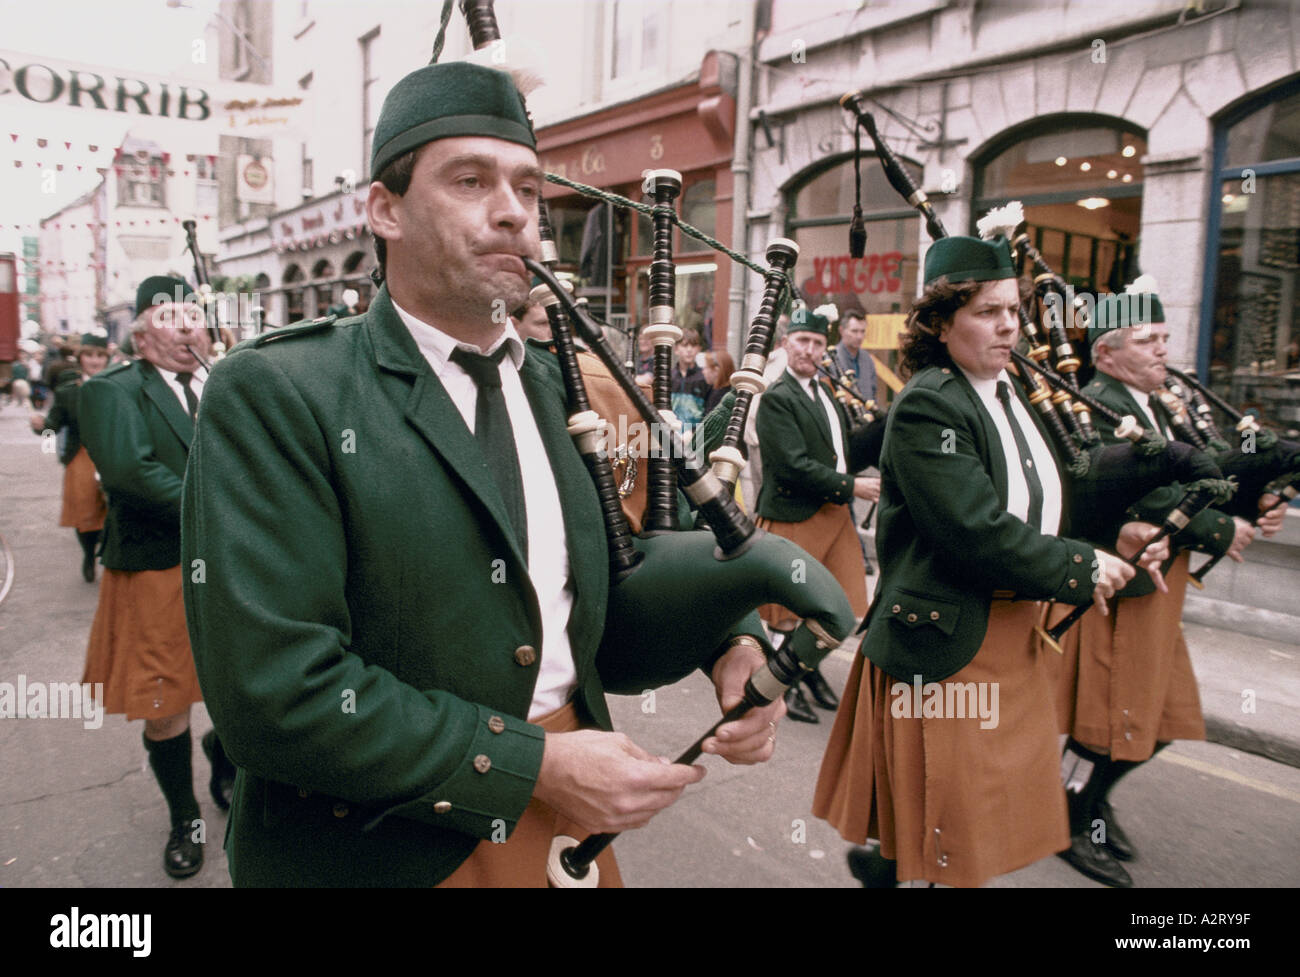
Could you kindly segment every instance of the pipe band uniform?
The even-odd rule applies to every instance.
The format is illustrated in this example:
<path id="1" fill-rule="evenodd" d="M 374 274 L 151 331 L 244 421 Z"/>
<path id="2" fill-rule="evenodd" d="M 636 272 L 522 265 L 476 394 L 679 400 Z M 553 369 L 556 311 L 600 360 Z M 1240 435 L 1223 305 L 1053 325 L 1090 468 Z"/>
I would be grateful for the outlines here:
<path id="1" fill-rule="evenodd" d="M 188 619 L 211 714 L 240 770 L 226 847 L 235 885 L 545 885 L 552 838 L 641 825 L 703 775 L 701 767 L 661 764 L 610 729 L 598 652 L 606 641 L 612 565 L 597 488 L 570 434 L 569 368 L 491 317 L 494 297 L 517 309 L 529 295 L 529 261 L 546 251 L 539 235 L 542 176 L 523 99 L 508 73 L 463 62 L 430 65 L 408 74 L 387 95 L 375 129 L 368 211 L 384 281 L 364 315 L 302 324 L 244 342 L 213 368 L 185 492 L 183 556 L 226 569 L 186 588 Z M 722 695 L 736 698 L 763 656 L 747 644 L 726 641 L 727 629 L 689 669 L 709 664 Z M 709 749 L 737 763 L 766 759 L 775 706 L 731 723 L 736 736 Z M 597 860 L 601 886 L 621 884 L 609 852 Z M 673 649 L 661 641 L 643 667 L 654 670 Z M 489 22 L 476 7 L 466 18 L 481 27 Z"/>
<path id="2" fill-rule="evenodd" d="M 163 866 L 168 875 L 183 879 L 203 867 L 203 840 L 193 832 L 201 811 L 192 789 L 190 707 L 201 700 L 182 603 L 181 512 L 182 483 L 194 435 L 195 419 L 206 382 L 197 369 L 209 351 L 207 334 L 189 283 L 173 276 L 151 276 L 138 285 L 132 334 L 141 359 L 103 370 L 80 386 L 77 403 L 80 435 L 108 496 L 101 551 L 104 574 L 88 645 L 83 682 L 104 684 L 104 711 L 145 720 L 144 743 L 171 816 L 171 832 L 164 849 Z M 210 788 L 217 806 L 228 805 L 233 775 L 216 736 L 210 733 L 202 741 L 213 767 Z"/>
<path id="3" fill-rule="evenodd" d="M 1060 784 L 1050 675 L 1033 630 L 1046 613 L 1045 599 L 1081 605 L 1093 600 L 1096 552 L 1090 543 L 1063 535 L 1069 524 L 1063 463 L 1041 421 L 1004 372 L 1016 334 L 1020 296 L 1007 240 L 943 237 L 930 246 L 925 263 L 926 290 L 911 314 L 903 343 L 904 365 L 913 374 L 891 407 L 880 464 L 882 478 L 877 544 L 881 570 L 865 632 L 823 760 L 812 809 L 850 841 L 881 840 L 874 857 L 897 879 L 973 887 L 1069 846 L 1066 811 Z M 979 715 L 911 715 L 891 689 L 931 683 L 999 687 L 999 720 L 996 728 L 982 728 Z M 1103 587 L 1124 573 L 1101 574 Z"/>
<path id="4" fill-rule="evenodd" d="M 1247 521 L 1219 508 L 1205 508 L 1171 539 L 1175 554 L 1164 566 L 1165 593 L 1159 590 L 1150 575 L 1141 569 L 1112 602 L 1110 616 L 1089 614 L 1064 639 L 1057 693 L 1061 732 L 1069 734 L 1062 770 L 1070 808 L 1072 843 L 1066 859 L 1081 872 L 1110 886 L 1127 887 L 1134 883 L 1123 863 L 1137 858 L 1136 846 L 1119 824 L 1107 797 L 1115 783 L 1175 739 L 1204 740 L 1205 732 L 1197 683 L 1181 627 L 1190 555 L 1193 550 L 1217 556 L 1243 544 Z M 1171 404 L 1158 395 L 1165 391 L 1168 330 L 1160 298 L 1153 290 L 1100 297 L 1088 333 L 1097 373 L 1084 391 L 1119 415 L 1131 415 L 1184 450 L 1195 435 L 1188 418 L 1176 415 L 1181 402 Z M 1135 501 L 1131 510 L 1142 521 L 1157 522 L 1184 488 L 1176 482 Z M 1122 441 L 1108 415 L 1096 416 L 1097 430 L 1108 445 Z M 1105 825 L 1104 841 L 1094 840 L 1094 825 L 1099 821 Z M 1260 492 L 1240 501 L 1253 507 Z M 1143 276 L 1143 288 L 1155 283 Z"/>
<path id="5" fill-rule="evenodd" d="M 53 433 L 60 447 L 59 460 L 65 467 L 62 492 L 62 505 L 59 526 L 74 528 L 83 553 L 81 573 L 87 583 L 95 582 L 96 553 L 107 512 L 107 504 L 88 451 L 82 442 L 78 417 L 81 387 L 83 383 L 104 369 L 109 359 L 107 337 L 99 333 L 88 332 L 83 335 L 75 358 L 79 368 L 73 377 L 65 370 L 62 381 L 55 388 L 53 405 L 46 415 L 33 415 L 32 428 L 38 434 Z"/>

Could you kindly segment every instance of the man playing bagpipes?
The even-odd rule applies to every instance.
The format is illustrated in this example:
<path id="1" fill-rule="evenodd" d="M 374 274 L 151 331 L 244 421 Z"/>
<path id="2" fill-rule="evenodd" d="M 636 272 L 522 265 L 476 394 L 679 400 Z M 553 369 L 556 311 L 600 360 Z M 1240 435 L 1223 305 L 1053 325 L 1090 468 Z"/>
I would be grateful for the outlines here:
<path id="1" fill-rule="evenodd" d="M 840 583 L 858 619 L 866 615 L 868 604 L 863 553 L 849 505 L 854 498 L 877 499 L 880 481 L 856 474 L 871 464 L 860 442 L 850 440 L 850 421 L 844 407 L 826 390 L 817 372 L 825 354 L 833 305 L 812 310 L 800 305 L 792 311 L 785 347 L 789 359 L 786 369 L 758 401 L 756 429 L 763 458 L 763 480 L 756 506 L 760 527 L 795 542 L 830 570 Z M 819 706 L 834 711 L 840 701 L 819 670 L 812 670 L 803 679 Z M 791 719 L 813 723 L 819 722 L 797 683 L 785 695 Z M 799 621 L 784 608 L 770 604 L 760 611 L 772 630 L 787 634 Z"/>
<path id="2" fill-rule="evenodd" d="M 434 64 L 407 75 L 387 96 L 374 134 L 368 212 L 384 282 L 364 316 L 338 321 L 328 318 L 260 337 L 235 349 L 210 377 L 186 485 L 183 559 L 206 561 L 206 582 L 187 582 L 187 608 L 198 670 L 214 720 L 240 769 L 226 846 L 236 885 L 543 885 L 552 836 L 640 827 L 704 775 L 698 766 L 669 765 L 612 731 L 595 658 L 606 623 L 610 568 L 595 486 L 566 430 L 565 395 L 553 357 L 525 345 L 493 309 L 520 307 L 530 286 L 522 257 L 538 254 L 537 208 L 543 181 L 522 99 L 508 75 L 483 66 Z M 770 757 L 780 700 L 722 727 L 704 749 L 742 764 Z M 753 639 L 728 644 L 709 673 L 733 699 L 764 658 Z M 601 856 L 601 884 L 618 884 L 617 868 Z"/>
<path id="3" fill-rule="evenodd" d="M 1110 886 L 1129 887 L 1133 882 L 1122 863 L 1136 858 L 1134 845 L 1117 823 L 1108 798 L 1113 785 L 1175 739 L 1204 739 L 1205 733 L 1196 680 L 1180 625 L 1191 549 L 1240 561 L 1256 530 L 1247 519 L 1208 507 L 1171 540 L 1177 556 L 1164 568 L 1163 581 L 1142 570 L 1112 601 L 1110 616 L 1090 614 L 1067 636 L 1058 691 L 1062 732 L 1069 734 L 1062 770 L 1070 810 L 1071 848 L 1061 856 L 1082 873 Z M 1186 408 L 1165 388 L 1169 333 L 1159 296 L 1140 279 L 1127 293 L 1100 297 L 1088 333 L 1096 374 L 1084 393 L 1170 440 L 1191 441 Z M 1178 499 L 1178 485 L 1155 491 L 1132 508 L 1141 520 L 1156 521 Z M 1284 512 L 1279 507 L 1261 519 L 1260 530 L 1268 536 L 1280 529 Z M 1095 423 L 1106 444 L 1122 443 L 1113 423 L 1099 415 Z M 1265 495 L 1259 505 L 1261 513 L 1272 499 Z"/>

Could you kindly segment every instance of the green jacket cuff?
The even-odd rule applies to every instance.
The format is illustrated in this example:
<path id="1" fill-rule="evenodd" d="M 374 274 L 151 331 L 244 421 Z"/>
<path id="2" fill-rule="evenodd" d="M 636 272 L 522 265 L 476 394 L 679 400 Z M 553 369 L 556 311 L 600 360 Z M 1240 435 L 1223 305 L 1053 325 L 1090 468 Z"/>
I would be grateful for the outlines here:
<path id="1" fill-rule="evenodd" d="M 503 826 L 507 836 L 513 831 L 531 799 L 541 766 L 545 743 L 545 732 L 541 727 L 476 704 L 477 714 L 471 742 L 456 772 L 438 788 L 418 798 L 387 808 L 365 825 L 365 830 L 372 829 L 389 816 L 403 817 L 482 838 L 498 837 Z"/>
<path id="2" fill-rule="evenodd" d="M 1230 547 L 1234 539 L 1235 527 L 1232 517 L 1225 513 L 1214 509 L 1205 509 L 1196 515 L 1183 530 L 1173 537 L 1173 546 L 1177 549 L 1189 549 L 1215 556 L 1225 553 Z"/>
<path id="3" fill-rule="evenodd" d="M 1050 599 L 1057 602 L 1079 605 L 1091 602 L 1093 598 L 1096 555 L 1092 546 L 1073 539 L 1061 538 L 1067 549 L 1068 559 L 1066 572 Z"/>

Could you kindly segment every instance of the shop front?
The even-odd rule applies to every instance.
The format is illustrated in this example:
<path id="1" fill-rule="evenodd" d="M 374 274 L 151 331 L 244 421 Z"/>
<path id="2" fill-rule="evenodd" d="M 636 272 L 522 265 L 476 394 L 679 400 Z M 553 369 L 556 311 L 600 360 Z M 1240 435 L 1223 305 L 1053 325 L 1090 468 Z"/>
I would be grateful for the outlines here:
<path id="1" fill-rule="evenodd" d="M 699 80 L 597 113 L 541 129 L 538 133 L 538 153 L 545 171 L 641 202 L 654 203 L 642 190 L 643 172 L 653 169 L 672 169 L 682 173 L 683 187 L 675 207 L 682 221 L 729 245 L 732 211 L 732 148 L 736 102 L 722 86 L 718 55 L 710 52 L 702 64 Z M 652 222 L 645 216 L 551 183 L 546 193 L 560 254 L 560 271 L 572 279 L 579 296 L 586 296 L 593 311 L 621 331 L 645 323 L 648 306 L 648 273 L 652 255 Z M 729 328 L 725 315 L 727 291 L 731 282 L 731 262 L 680 230 L 674 234 L 673 247 L 677 265 L 676 303 L 678 325 L 699 329 L 706 345 L 726 345 Z"/>

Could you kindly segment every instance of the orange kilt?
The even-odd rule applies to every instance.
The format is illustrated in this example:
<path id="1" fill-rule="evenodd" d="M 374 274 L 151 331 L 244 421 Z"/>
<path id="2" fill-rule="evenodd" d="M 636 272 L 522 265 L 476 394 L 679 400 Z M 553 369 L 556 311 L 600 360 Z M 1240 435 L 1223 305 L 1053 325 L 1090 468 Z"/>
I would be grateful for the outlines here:
<path id="1" fill-rule="evenodd" d="M 759 527 L 794 542 L 825 566 L 842 586 L 857 619 L 864 617 L 868 609 L 865 567 L 861 545 L 848 505 L 826 503 L 810 518 L 801 522 L 779 522 L 760 517 L 756 521 Z M 768 604 L 759 608 L 760 616 L 769 626 L 779 630 L 792 630 L 801 620 L 779 604 Z"/>
<path id="2" fill-rule="evenodd" d="M 1055 657 L 1057 704 L 1060 731 L 1092 749 L 1109 754 L 1113 760 L 1142 761 L 1152 757 L 1155 743 L 1183 739 L 1204 740 L 1205 730 L 1198 688 L 1180 623 L 1189 575 L 1190 553 L 1184 552 L 1176 558 L 1165 577 L 1170 592 L 1112 600 L 1109 617 L 1090 611 L 1062 639 L 1063 656 Z M 1058 620 L 1066 611 L 1053 612 Z"/>
<path id="3" fill-rule="evenodd" d="M 76 455 L 67 465 L 64 472 L 60 526 L 73 528 L 80 532 L 87 532 L 103 530 L 107 509 L 105 499 L 97 480 L 95 468 L 86 448 L 82 445 Z"/>
<path id="4" fill-rule="evenodd" d="M 127 719 L 161 719 L 185 712 L 191 704 L 202 701 L 188 636 L 182 594 L 182 575 L 180 565 L 163 571 L 121 571 L 106 568 L 100 585 L 99 598 L 91 632 L 82 682 L 104 684 L 103 706 L 108 713 L 125 713 Z"/>
<path id="5" fill-rule="evenodd" d="M 968 718 L 924 718 L 912 714 L 914 686 L 891 677 L 859 655 L 853 666 L 830 737 L 815 792 L 813 813 L 831 823 L 846 840 L 862 843 L 869 837 L 880 838 L 882 855 L 898 860 L 898 878 L 971 888 L 1068 847 L 1069 834 L 1047 664 L 1033 629 L 1043 615 L 1042 603 L 993 600 L 986 638 L 971 663 L 942 683 L 987 683 L 998 690 L 997 725 L 983 730 L 978 714 Z"/>
<path id="6" fill-rule="evenodd" d="M 439 884 L 439 888 L 547 888 L 546 867 L 553 839 L 560 834 L 582 841 L 592 832 L 569 820 L 539 800 L 533 797 L 508 839 L 503 844 L 483 839 L 453 874 Z M 558 710 L 532 722 L 543 727 L 549 733 L 569 732 L 582 728 L 574 706 L 567 704 Z M 602 888 L 622 888 L 623 884 L 612 848 L 608 847 L 594 861 L 599 873 L 598 886 Z"/>

